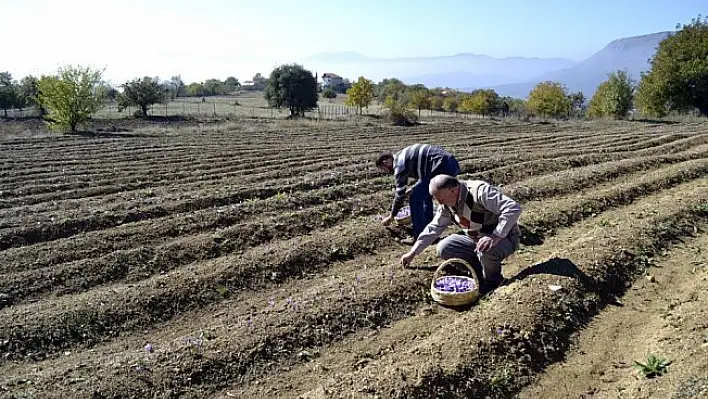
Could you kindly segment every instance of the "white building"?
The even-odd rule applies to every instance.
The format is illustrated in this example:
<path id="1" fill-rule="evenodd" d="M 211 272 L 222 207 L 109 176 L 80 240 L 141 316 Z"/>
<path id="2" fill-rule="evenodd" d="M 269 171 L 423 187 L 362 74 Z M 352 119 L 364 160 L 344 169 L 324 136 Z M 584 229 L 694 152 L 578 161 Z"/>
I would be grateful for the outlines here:
<path id="1" fill-rule="evenodd" d="M 324 73 L 322 76 L 322 88 L 325 89 L 331 86 L 334 87 L 338 87 L 342 85 L 343 85 L 343 78 L 340 76 L 336 74 L 332 73 Z"/>

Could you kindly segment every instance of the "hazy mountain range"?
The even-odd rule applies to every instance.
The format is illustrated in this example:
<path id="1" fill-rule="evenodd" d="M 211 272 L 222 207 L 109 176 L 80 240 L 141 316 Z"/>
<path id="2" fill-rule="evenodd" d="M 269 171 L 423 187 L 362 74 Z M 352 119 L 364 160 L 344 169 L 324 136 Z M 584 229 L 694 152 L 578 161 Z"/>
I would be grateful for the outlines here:
<path id="1" fill-rule="evenodd" d="M 479 88 L 493 88 L 501 95 L 525 98 L 534 85 L 541 81 L 548 80 L 558 81 L 566 85 L 570 91 L 582 91 L 588 99 L 600 83 L 606 79 L 608 73 L 625 68 L 633 79 L 639 79 L 639 72 L 649 68 L 649 59 L 654 53 L 659 42 L 672 32 L 661 32 L 651 34 L 618 39 L 609 43 L 600 51 L 580 62 L 562 58 L 527 58 L 521 57 L 495 58 L 483 55 L 465 53 L 448 56 L 397 58 L 385 59 L 368 57 L 354 52 L 322 53 L 299 60 L 305 67 L 318 73 L 331 72 L 353 80 L 362 75 L 377 82 L 384 78 L 397 77 L 408 84 L 421 83 L 428 87 L 448 87 L 469 91 Z"/>

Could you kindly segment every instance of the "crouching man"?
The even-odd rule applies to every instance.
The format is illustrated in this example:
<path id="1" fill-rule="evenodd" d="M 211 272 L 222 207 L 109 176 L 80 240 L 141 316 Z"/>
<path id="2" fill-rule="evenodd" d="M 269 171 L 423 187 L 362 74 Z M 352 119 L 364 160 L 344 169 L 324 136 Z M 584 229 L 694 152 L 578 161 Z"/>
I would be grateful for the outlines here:
<path id="1" fill-rule="evenodd" d="M 437 244 L 437 255 L 443 259 L 458 258 L 466 261 L 474 268 L 486 290 L 492 290 L 499 286 L 503 280 L 501 268 L 502 261 L 518 249 L 520 238 L 520 230 L 517 223 L 522 211 L 520 205 L 514 200 L 501 193 L 499 189 L 483 181 L 461 181 L 450 175 L 438 175 L 431 179 L 429 186 L 429 192 L 440 204 L 433 219 L 418 237 L 411 250 L 401 257 L 400 262 L 406 267 L 419 254 L 436 240 L 452 222 L 462 228 L 462 232 L 450 235 Z"/>

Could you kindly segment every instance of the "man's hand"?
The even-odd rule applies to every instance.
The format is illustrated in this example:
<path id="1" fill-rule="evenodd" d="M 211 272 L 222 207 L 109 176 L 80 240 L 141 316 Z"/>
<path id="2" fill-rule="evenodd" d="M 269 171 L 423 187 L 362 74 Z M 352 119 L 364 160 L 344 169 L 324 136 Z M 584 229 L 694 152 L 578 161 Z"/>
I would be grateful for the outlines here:
<path id="1" fill-rule="evenodd" d="M 383 220 L 382 218 L 381 223 L 383 226 L 387 226 L 390 225 L 393 220 L 393 216 L 392 215 L 388 215 Z"/>
<path id="2" fill-rule="evenodd" d="M 400 258 L 400 263 L 405 267 L 409 265 L 416 256 L 416 255 L 413 251 L 409 251 Z"/>
<path id="3" fill-rule="evenodd" d="M 483 253 L 488 251 L 498 244 L 502 239 L 501 237 L 493 236 L 484 236 L 478 240 L 476 246 L 476 250 Z"/>

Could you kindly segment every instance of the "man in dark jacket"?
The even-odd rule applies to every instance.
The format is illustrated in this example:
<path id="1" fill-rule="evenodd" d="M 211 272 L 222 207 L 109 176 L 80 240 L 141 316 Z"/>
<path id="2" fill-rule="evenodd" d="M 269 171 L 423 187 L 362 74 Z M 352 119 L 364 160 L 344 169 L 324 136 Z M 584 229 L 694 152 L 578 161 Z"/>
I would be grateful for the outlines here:
<path id="1" fill-rule="evenodd" d="M 390 152 L 381 153 L 376 160 L 376 166 L 385 173 L 393 174 L 396 186 L 395 195 L 391 209 L 390 215 L 383 219 L 382 224 L 389 225 L 402 207 L 405 199 L 407 182 L 410 177 L 418 180 L 410 190 L 410 207 L 413 236 L 402 241 L 404 244 L 412 245 L 428 223 L 433 219 L 433 209 L 432 198 L 429 192 L 429 182 L 432 177 L 443 174 L 456 177 L 460 172 L 459 163 L 453 155 L 439 147 L 426 144 L 413 144 L 394 154 Z"/>

